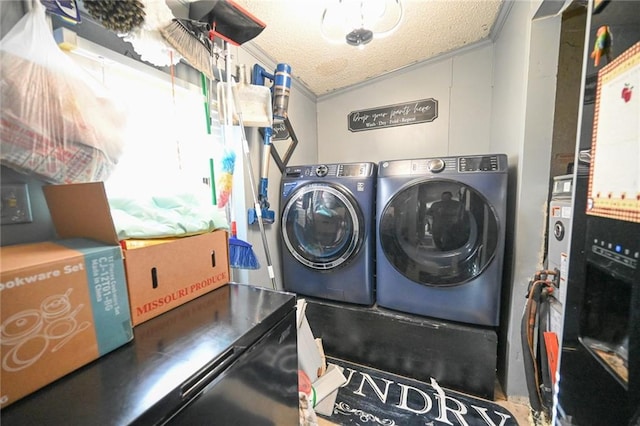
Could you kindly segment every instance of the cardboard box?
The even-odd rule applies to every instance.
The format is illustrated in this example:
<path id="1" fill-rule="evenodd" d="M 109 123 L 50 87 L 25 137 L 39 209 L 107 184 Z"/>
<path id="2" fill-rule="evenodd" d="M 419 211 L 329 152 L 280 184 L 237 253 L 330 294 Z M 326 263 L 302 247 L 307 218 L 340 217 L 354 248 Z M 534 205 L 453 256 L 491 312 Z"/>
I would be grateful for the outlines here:
<path id="1" fill-rule="evenodd" d="M 228 245 L 228 234 L 225 229 L 189 237 L 179 238 L 174 241 L 123 251 L 132 322 L 135 326 L 196 298 L 227 283 L 230 279 Z M 67 185 L 50 185 L 42 187 L 57 231 L 60 236 L 67 238 L 71 237 L 88 236 L 109 244 L 119 244 L 116 230 L 112 219 L 107 197 L 102 182 Z"/>
<path id="2" fill-rule="evenodd" d="M 321 353 L 315 339 L 305 314 L 306 306 L 306 299 L 297 299 L 297 307 L 296 311 L 297 321 L 297 335 L 298 369 L 304 371 L 312 382 L 316 381 L 323 373 L 325 369 L 325 364 Z"/>
<path id="3" fill-rule="evenodd" d="M 326 372 L 315 381 L 312 385 L 315 391 L 317 403 L 314 409 L 316 413 L 327 416 L 331 416 L 339 388 L 345 384 L 347 380 L 343 373 L 343 368 L 334 364 L 328 363 Z"/>
<path id="4" fill-rule="evenodd" d="M 0 357 L 1 363 L 0 408 L 6 406 L 130 341 L 133 335 L 123 261 L 120 247 L 85 239 L 70 239 L 58 242 L 46 242 L 2 247 L 0 270 L 0 317 L 2 324 L 0 331 Z"/>

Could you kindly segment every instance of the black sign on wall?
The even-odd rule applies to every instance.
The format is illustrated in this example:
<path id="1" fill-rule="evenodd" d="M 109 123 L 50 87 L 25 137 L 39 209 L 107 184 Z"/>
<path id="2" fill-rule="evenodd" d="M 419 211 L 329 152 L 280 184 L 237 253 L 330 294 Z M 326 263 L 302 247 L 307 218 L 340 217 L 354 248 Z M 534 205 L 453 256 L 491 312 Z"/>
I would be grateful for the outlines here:
<path id="1" fill-rule="evenodd" d="M 348 116 L 348 129 L 353 132 L 369 130 L 380 128 L 416 124 L 434 121 L 438 116 L 438 101 L 432 98 L 410 102 L 351 112 Z"/>

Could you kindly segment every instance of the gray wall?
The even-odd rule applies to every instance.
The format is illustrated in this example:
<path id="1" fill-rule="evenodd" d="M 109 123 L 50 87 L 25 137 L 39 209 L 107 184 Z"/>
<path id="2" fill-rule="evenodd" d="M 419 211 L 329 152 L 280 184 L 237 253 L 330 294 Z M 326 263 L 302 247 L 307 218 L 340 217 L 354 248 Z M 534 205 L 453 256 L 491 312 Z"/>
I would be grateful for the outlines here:
<path id="1" fill-rule="evenodd" d="M 383 160 L 461 154 L 485 153 L 491 150 L 490 133 L 491 118 L 493 47 L 491 43 L 485 43 L 451 56 L 396 72 L 365 85 L 318 99 L 318 137 L 319 141 L 318 160 L 324 162 L 369 161 L 379 162 Z M 349 112 L 433 97 L 438 103 L 438 116 L 433 122 L 356 132 L 348 131 L 348 116 Z"/>
<path id="2" fill-rule="evenodd" d="M 511 270 L 507 272 L 511 288 L 509 317 L 505 318 L 507 326 L 501 346 L 505 352 L 503 379 L 506 393 L 510 398 L 527 395 L 520 339 L 520 321 L 522 316 L 528 282 L 535 272 L 542 268 L 546 222 L 545 215 L 548 191 L 549 165 L 551 152 L 557 66 L 559 45 L 560 17 L 531 21 L 540 3 L 516 1 L 513 5 L 510 16 L 496 43 L 494 107 L 492 131 L 492 138 L 509 153 L 515 167 L 510 177 L 509 204 L 510 216 L 513 220 L 511 234 L 508 238 L 510 245 L 509 257 Z"/>

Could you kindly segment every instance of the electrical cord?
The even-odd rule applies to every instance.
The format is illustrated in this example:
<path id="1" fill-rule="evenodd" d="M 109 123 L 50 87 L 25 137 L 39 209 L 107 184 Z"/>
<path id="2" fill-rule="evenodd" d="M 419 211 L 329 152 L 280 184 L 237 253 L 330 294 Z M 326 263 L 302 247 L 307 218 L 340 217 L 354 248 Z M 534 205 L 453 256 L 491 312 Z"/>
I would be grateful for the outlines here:
<path id="1" fill-rule="evenodd" d="M 548 296 L 553 293 L 558 277 L 558 271 L 542 270 L 536 272 L 529 284 L 526 296 L 527 300 L 521 323 L 521 338 L 523 349 L 523 358 L 525 369 L 525 374 L 531 407 L 537 416 L 545 416 L 549 417 L 551 408 L 552 398 L 551 392 L 552 388 L 549 367 L 545 368 L 541 363 L 546 361 L 546 349 L 543 334 L 546 329 L 547 321 L 544 315 L 548 315 Z"/>

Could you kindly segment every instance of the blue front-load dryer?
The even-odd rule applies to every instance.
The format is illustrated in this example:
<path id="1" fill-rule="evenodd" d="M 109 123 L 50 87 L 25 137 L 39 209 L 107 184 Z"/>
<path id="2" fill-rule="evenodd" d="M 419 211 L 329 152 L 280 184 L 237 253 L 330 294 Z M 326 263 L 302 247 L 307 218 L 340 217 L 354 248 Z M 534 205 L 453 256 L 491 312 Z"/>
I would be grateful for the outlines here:
<path id="1" fill-rule="evenodd" d="M 281 217 L 280 226 L 283 284 L 286 290 L 308 296 L 362 305 L 372 305 L 375 301 L 374 285 L 375 279 L 375 240 L 374 233 L 375 207 L 376 163 L 358 163 L 302 165 L 287 167 L 283 176 L 281 186 Z"/>
<path id="2" fill-rule="evenodd" d="M 378 306 L 408 313 L 478 325 L 497 326 L 499 321 L 503 268 L 506 213 L 507 179 L 508 168 L 505 154 L 380 161 L 378 169 L 377 197 L 376 280 Z"/>

